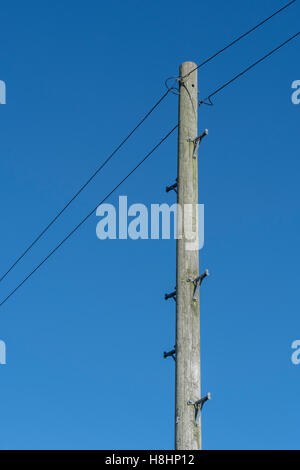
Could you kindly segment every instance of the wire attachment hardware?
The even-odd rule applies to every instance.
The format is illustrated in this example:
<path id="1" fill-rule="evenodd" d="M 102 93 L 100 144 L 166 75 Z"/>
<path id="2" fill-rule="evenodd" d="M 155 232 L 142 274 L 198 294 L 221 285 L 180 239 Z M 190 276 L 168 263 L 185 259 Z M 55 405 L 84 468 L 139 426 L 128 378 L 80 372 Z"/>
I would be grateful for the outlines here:
<path id="1" fill-rule="evenodd" d="M 190 138 L 187 139 L 188 142 L 192 142 L 194 143 L 194 147 L 193 158 L 196 159 L 200 144 L 204 137 L 208 135 L 208 129 L 205 129 L 203 133 L 194 139 Z"/>
<path id="2" fill-rule="evenodd" d="M 165 294 L 165 300 L 170 300 L 168 299 L 173 298 L 176 303 L 176 286 L 175 289 L 172 293 L 167 294 L 169 293 Z"/>
<path id="3" fill-rule="evenodd" d="M 203 104 L 207 106 L 214 106 L 214 104 L 211 99 L 210 96 L 208 97 L 204 100 L 200 100 L 198 104 L 199 104 L 199 106 L 203 105 Z"/>
<path id="4" fill-rule="evenodd" d="M 189 282 L 193 282 L 194 284 L 194 289 L 193 300 L 196 301 L 197 301 L 197 295 L 203 280 L 207 277 L 209 276 L 209 271 L 206 269 L 204 273 L 196 278 L 194 279 L 190 278 L 186 281 Z"/>
<path id="5" fill-rule="evenodd" d="M 208 393 L 205 397 L 195 402 L 191 401 L 191 400 L 187 402 L 188 405 L 192 405 L 195 406 L 195 425 L 198 427 L 200 424 L 200 420 L 201 412 L 205 402 L 211 399 L 211 393 Z"/>
<path id="6" fill-rule="evenodd" d="M 176 183 L 172 184 L 174 185 L 168 186 L 166 187 L 166 191 L 167 193 L 173 190 L 177 193 L 178 182 L 178 178 L 176 178 Z"/>
<path id="7" fill-rule="evenodd" d="M 171 357 L 175 360 L 173 361 L 176 361 L 176 346 L 174 346 L 174 349 L 168 352 L 164 352 L 163 355 L 164 359 L 169 358 L 167 357 Z"/>
<path id="8" fill-rule="evenodd" d="M 180 77 L 171 76 L 165 80 L 165 85 L 168 91 L 178 96 L 179 94 L 179 89 L 177 88 L 177 84 L 180 83 Z M 169 81 L 172 80 L 173 80 L 172 84 L 170 85 L 169 86 Z"/>

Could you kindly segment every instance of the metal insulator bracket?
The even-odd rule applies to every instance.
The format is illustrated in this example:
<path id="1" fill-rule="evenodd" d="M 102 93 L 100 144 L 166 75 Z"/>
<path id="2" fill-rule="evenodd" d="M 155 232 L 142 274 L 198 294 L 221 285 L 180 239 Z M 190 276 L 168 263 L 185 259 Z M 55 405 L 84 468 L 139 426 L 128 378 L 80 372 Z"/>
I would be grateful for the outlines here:
<path id="1" fill-rule="evenodd" d="M 176 303 L 176 287 L 175 289 L 172 293 L 166 294 L 165 295 L 165 300 L 167 300 L 171 298 L 173 298 L 173 299 Z"/>
<path id="2" fill-rule="evenodd" d="M 168 352 L 164 352 L 163 354 L 164 358 L 165 359 L 169 357 L 171 357 L 175 360 L 173 361 L 176 361 L 176 347 L 174 347 L 174 349 Z"/>
<path id="3" fill-rule="evenodd" d="M 194 143 L 194 147 L 193 158 L 196 159 L 200 144 L 204 137 L 208 135 L 208 129 L 205 129 L 203 133 L 194 139 L 190 138 L 186 139 L 189 141 L 187 142 L 192 142 Z"/>
<path id="4" fill-rule="evenodd" d="M 166 191 L 167 193 L 173 190 L 177 193 L 177 189 L 178 185 L 177 180 L 176 178 L 176 183 L 172 184 L 174 185 L 168 186 L 166 187 Z"/>
<path id="5" fill-rule="evenodd" d="M 195 301 L 197 301 L 197 295 L 203 280 L 208 276 L 209 276 L 209 272 L 208 270 L 204 270 L 206 271 L 201 275 L 198 277 L 194 279 L 190 278 L 186 281 L 189 282 L 193 282 L 194 286 L 194 290 L 193 299 Z"/>
<path id="6" fill-rule="evenodd" d="M 191 400 L 187 402 L 188 405 L 192 405 L 195 406 L 195 413 L 196 411 L 195 420 L 195 425 L 198 427 L 200 425 L 200 421 L 201 411 L 203 407 L 205 402 L 211 399 L 211 393 L 208 393 L 205 397 L 195 402 L 191 401 Z"/>

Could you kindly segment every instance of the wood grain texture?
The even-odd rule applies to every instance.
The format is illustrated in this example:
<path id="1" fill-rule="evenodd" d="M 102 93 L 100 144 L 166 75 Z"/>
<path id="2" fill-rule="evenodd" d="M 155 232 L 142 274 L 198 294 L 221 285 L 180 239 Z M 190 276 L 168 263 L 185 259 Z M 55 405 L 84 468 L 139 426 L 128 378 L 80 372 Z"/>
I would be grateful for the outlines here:
<path id="1" fill-rule="evenodd" d="M 197 159 L 193 158 L 194 143 L 187 140 L 196 138 L 198 134 L 198 94 L 197 71 L 194 71 L 180 83 L 179 102 L 178 160 L 178 202 L 183 210 L 182 221 L 178 216 L 178 232 L 182 234 L 182 239 L 177 239 L 177 292 L 176 315 L 176 393 L 175 426 L 175 446 L 177 450 L 201 450 L 201 422 L 199 427 L 195 427 L 195 408 L 187 404 L 188 400 L 197 401 L 201 396 L 200 373 L 200 314 L 199 299 L 193 302 L 193 283 L 186 281 L 190 278 L 196 278 L 199 274 L 199 250 L 190 251 L 186 249 L 189 240 L 187 227 L 185 222 L 189 221 L 192 225 L 194 233 L 198 236 L 197 210 L 198 198 L 198 176 Z M 192 62 L 184 62 L 180 67 L 180 78 L 184 76 L 197 66 Z M 185 208 L 187 204 L 192 205 L 194 210 L 189 214 Z"/>

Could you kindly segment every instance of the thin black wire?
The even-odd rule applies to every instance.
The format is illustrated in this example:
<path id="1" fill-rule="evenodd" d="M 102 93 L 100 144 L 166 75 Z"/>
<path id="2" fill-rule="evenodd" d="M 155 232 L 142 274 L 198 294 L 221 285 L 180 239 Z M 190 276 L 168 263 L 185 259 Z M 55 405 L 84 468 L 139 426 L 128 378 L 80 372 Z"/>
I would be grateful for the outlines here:
<path id="1" fill-rule="evenodd" d="M 94 214 L 97 209 L 99 205 L 103 204 L 127 179 L 153 154 L 155 150 L 156 150 L 161 146 L 163 142 L 167 140 L 170 135 L 178 128 L 178 123 L 172 130 L 168 132 L 150 152 L 141 160 L 135 168 L 128 173 L 126 177 L 122 179 L 118 185 L 114 187 L 112 191 L 106 195 L 104 199 L 86 216 L 79 223 L 53 250 L 38 264 L 34 270 L 29 273 L 23 281 L 18 284 L 16 288 L 11 291 L 9 295 L 0 303 L 0 307 L 19 290 L 20 287 L 24 285 L 39 268 L 60 248 L 80 227 Z"/>
<path id="2" fill-rule="evenodd" d="M 300 31 L 294 35 L 284 42 L 260 59 L 248 67 L 230 80 L 221 86 L 207 97 L 203 100 L 199 101 L 200 106 L 202 104 L 213 105 L 212 101 L 211 103 L 211 98 L 228 86 L 242 76 L 259 64 L 286 45 L 300 35 Z M 206 102 L 204 101 L 208 101 L 208 103 Z"/>
<path id="3" fill-rule="evenodd" d="M 123 140 L 107 158 L 96 170 L 89 178 L 80 188 L 75 194 L 69 201 L 40 233 L 2 276 L 0 279 L 0 283 L 33 247 L 42 237 L 57 220 L 80 194 L 96 176 L 122 147 L 136 131 L 146 120 L 152 113 L 161 103 L 167 96 L 171 89 L 162 95 L 162 96 L 154 105 L 146 115 L 141 119 L 137 125 Z"/>
<path id="4" fill-rule="evenodd" d="M 216 57 L 237 43 L 241 40 L 249 35 L 256 30 L 269 21 L 274 17 L 289 7 L 297 1 L 298 0 L 293 0 L 272 14 L 272 15 L 265 19 L 261 22 L 239 37 L 210 57 L 203 62 L 192 70 L 187 74 L 180 79 L 182 79 L 186 78 L 188 76 L 196 70 L 202 67 L 208 63 Z"/>

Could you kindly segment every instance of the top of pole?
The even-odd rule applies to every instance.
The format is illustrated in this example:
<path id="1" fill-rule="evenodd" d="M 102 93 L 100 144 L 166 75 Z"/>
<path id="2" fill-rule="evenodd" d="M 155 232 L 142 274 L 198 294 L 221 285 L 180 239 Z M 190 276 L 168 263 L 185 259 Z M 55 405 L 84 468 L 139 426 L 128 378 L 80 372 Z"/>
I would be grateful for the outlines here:
<path id="1" fill-rule="evenodd" d="M 191 61 L 186 61 L 182 63 L 181 62 L 180 69 L 180 76 L 182 77 L 188 74 L 189 74 L 195 70 L 195 72 L 197 68 L 197 64 L 195 62 Z"/>
<path id="2" fill-rule="evenodd" d="M 197 64 L 195 62 L 191 61 L 185 61 L 181 63 L 181 66 L 191 66 L 189 67 L 193 68 L 197 67 Z"/>

